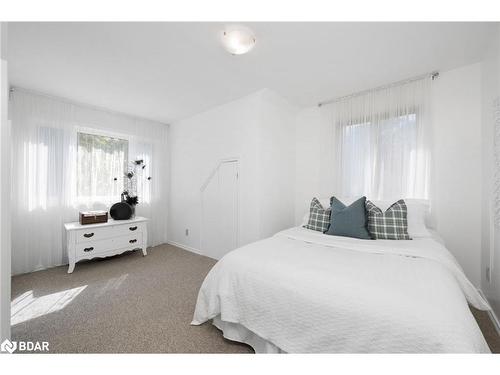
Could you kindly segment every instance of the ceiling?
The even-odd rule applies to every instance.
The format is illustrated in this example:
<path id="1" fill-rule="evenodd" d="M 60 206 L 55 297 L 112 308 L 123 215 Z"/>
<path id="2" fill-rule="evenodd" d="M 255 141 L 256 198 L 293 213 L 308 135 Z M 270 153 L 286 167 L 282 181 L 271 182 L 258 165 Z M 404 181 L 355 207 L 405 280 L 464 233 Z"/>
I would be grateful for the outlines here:
<path id="1" fill-rule="evenodd" d="M 320 101 L 437 70 L 445 70 L 480 61 L 494 27 L 493 23 L 245 23 L 256 33 L 257 46 L 247 55 L 233 56 L 224 51 L 218 39 L 224 24 L 218 23 L 93 23 L 9 23 L 8 42 L 9 77 L 12 85 L 30 89 L 122 112 L 170 123 L 265 88 L 272 89 L 296 106 L 311 106 Z"/>

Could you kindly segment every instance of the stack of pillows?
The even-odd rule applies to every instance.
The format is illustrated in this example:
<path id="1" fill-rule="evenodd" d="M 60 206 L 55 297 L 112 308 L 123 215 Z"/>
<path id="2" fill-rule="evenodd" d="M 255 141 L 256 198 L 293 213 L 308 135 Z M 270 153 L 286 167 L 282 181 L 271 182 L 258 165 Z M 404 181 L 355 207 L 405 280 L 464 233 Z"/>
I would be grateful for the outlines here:
<path id="1" fill-rule="evenodd" d="M 347 206 L 335 197 L 330 197 L 330 207 L 325 208 L 317 198 L 313 198 L 311 203 L 308 222 L 304 226 L 305 228 L 318 231 L 330 235 L 342 236 L 365 239 L 411 240 L 408 230 L 408 210 L 405 201 L 401 199 L 394 203 L 385 211 L 383 211 L 373 203 L 363 196 Z"/>

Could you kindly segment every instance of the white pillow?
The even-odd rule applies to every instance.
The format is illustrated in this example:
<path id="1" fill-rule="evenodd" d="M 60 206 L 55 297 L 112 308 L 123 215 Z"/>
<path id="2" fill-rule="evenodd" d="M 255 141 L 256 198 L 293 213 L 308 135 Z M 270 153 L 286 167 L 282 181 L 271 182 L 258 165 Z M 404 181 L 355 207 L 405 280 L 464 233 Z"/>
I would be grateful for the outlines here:
<path id="1" fill-rule="evenodd" d="M 432 237 L 431 233 L 427 227 L 426 222 L 428 221 L 430 213 L 430 204 L 428 200 L 420 199 L 404 199 L 408 210 L 408 234 L 413 238 Z M 390 201 L 384 201 L 370 200 L 384 212 L 388 207 L 398 200 Z M 330 203 L 330 198 L 317 198 L 324 207 L 329 207 Z M 354 198 L 339 198 L 344 204 L 348 205 L 354 202 L 358 197 Z M 302 225 L 308 224 L 309 212 L 307 212 L 303 218 Z"/>
<path id="2" fill-rule="evenodd" d="M 418 199 L 404 199 L 408 209 L 408 233 L 412 238 L 427 237 L 433 237 L 427 226 L 426 223 L 429 219 L 430 213 L 430 204 L 428 200 Z"/>

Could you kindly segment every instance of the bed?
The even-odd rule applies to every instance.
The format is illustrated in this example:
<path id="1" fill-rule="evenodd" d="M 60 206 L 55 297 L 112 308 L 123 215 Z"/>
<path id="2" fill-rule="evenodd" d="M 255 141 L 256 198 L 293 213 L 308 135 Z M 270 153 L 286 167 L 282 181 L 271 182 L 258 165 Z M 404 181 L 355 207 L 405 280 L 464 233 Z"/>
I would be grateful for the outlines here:
<path id="1" fill-rule="evenodd" d="M 417 238 L 410 241 L 378 240 L 374 241 L 327 235 L 299 227 L 295 227 L 278 233 L 272 237 L 239 248 L 227 254 L 212 268 L 200 288 L 192 324 L 199 325 L 211 320 L 228 339 L 249 344 L 259 353 L 490 353 L 489 348 L 467 304 L 482 310 L 488 310 L 489 306 L 468 279 L 451 253 L 435 237 Z"/>

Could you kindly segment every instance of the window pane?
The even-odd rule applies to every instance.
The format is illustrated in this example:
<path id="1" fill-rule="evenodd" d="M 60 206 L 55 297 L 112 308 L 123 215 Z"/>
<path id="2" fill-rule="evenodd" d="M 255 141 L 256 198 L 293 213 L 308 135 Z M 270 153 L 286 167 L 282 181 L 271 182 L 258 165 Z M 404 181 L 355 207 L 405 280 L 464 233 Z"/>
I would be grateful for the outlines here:
<path id="1" fill-rule="evenodd" d="M 125 173 L 128 161 L 128 141 L 121 139 L 92 134 L 78 133 L 78 155 L 77 178 L 77 194 L 79 199 L 89 199 L 98 202 L 102 202 L 106 203 L 118 200 L 123 189 L 124 183 Z"/>

